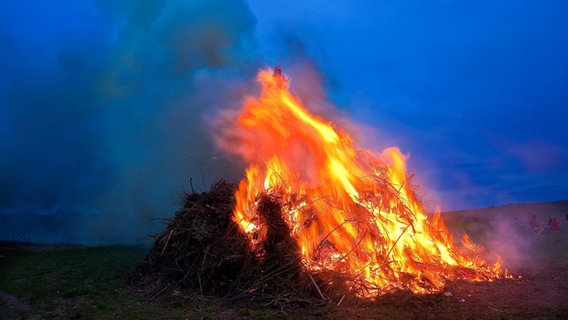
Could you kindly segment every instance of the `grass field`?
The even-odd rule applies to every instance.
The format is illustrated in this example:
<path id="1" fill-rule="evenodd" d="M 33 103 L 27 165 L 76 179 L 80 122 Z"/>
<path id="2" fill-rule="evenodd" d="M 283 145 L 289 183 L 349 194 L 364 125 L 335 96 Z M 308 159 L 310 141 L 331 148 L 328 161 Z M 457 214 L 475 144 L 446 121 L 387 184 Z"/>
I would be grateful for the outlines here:
<path id="1" fill-rule="evenodd" d="M 473 239 L 489 247 L 489 252 L 503 250 L 503 257 L 517 278 L 484 283 L 473 283 L 462 281 L 450 282 L 442 292 L 429 295 L 416 295 L 400 293 L 384 297 L 375 302 L 357 302 L 336 306 L 281 309 L 259 304 L 238 304 L 206 298 L 185 297 L 179 292 L 177 299 L 163 299 L 159 292 L 145 296 L 129 284 L 126 275 L 131 267 L 146 256 L 146 249 L 120 246 L 98 247 L 63 246 L 20 246 L 4 243 L 0 248 L 0 319 L 568 319 L 568 224 L 563 220 L 562 231 L 535 234 L 518 216 L 524 219 L 528 210 L 540 214 L 540 221 L 551 215 L 562 216 L 566 207 L 551 209 L 543 204 L 540 209 L 523 206 L 512 208 L 508 207 L 450 213 L 446 218 L 449 227 L 458 236 L 464 229 L 470 233 Z"/>

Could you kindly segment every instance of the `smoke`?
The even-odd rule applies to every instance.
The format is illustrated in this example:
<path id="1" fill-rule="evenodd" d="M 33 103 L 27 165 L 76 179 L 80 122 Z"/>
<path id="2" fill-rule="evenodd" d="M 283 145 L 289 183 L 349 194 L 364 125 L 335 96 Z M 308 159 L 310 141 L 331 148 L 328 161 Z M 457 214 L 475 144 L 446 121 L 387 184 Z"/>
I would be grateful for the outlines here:
<path id="1" fill-rule="evenodd" d="M 507 268 L 515 270 L 526 265 L 532 256 L 527 253 L 531 249 L 534 240 L 529 232 L 528 233 L 522 224 L 511 215 L 505 215 L 501 214 L 493 218 L 492 225 L 492 232 L 483 240 L 486 247 L 492 255 L 501 257 Z"/>
<path id="2" fill-rule="evenodd" d="M 325 74 L 320 68 L 315 60 L 305 51 L 295 52 L 285 45 L 287 59 L 283 62 L 284 68 L 284 75 L 291 94 L 299 99 L 300 103 L 313 114 L 328 122 L 338 131 L 349 133 L 356 141 L 360 140 L 360 127 L 349 118 L 347 114 L 340 109 L 328 99 L 325 84 Z M 249 162 L 255 163 L 259 161 L 263 162 L 266 158 L 266 152 L 273 152 L 274 146 L 268 138 L 237 125 L 236 120 L 239 116 L 243 107 L 243 102 L 231 108 L 224 108 L 209 118 L 210 127 L 215 129 L 212 133 L 220 152 L 229 154 L 243 171 Z M 287 160 L 296 164 L 290 166 L 296 168 L 302 168 L 304 177 L 310 176 L 318 170 L 309 170 L 310 149 L 309 142 L 292 143 L 293 145 L 287 152 Z M 258 90 L 251 98 L 256 99 L 260 92 L 261 84 L 257 83 L 254 87 Z M 268 68 L 264 69 L 270 73 L 273 72 Z"/>
<path id="3" fill-rule="evenodd" d="M 460 239 L 465 232 L 469 235 L 473 243 L 481 245 L 485 250 L 481 257 L 491 262 L 495 262 L 500 256 L 504 267 L 515 273 L 522 272 L 528 268 L 540 268 L 550 263 L 562 249 L 562 242 L 557 239 L 563 238 L 564 227 L 561 222 L 561 231 L 552 231 L 548 224 L 548 219 L 554 218 L 562 222 L 565 216 L 567 205 L 566 201 L 553 202 L 514 204 L 477 209 L 448 212 L 443 214 L 444 220 L 456 239 Z M 534 222 L 530 217 L 534 216 Z"/>
<path id="4" fill-rule="evenodd" d="M 244 1 L 121 1 L 100 0 L 87 3 L 68 1 L 67 5 L 50 6 L 30 0 L 4 6 L 0 11 L 0 37 L 3 47 L 0 58 L 0 103 L 0 210 L 3 220 L 0 239 L 9 233 L 28 234 L 32 241 L 73 241 L 94 243 L 119 240 L 127 242 L 144 235 L 157 226 L 150 218 L 169 216 L 176 210 L 179 193 L 190 188 L 189 178 L 196 191 L 208 189 L 210 184 L 222 177 L 231 178 L 239 174 L 222 158 L 216 157 L 204 121 L 208 114 L 231 103 L 240 103 L 246 91 L 240 84 L 254 76 L 259 62 L 254 35 L 255 19 Z M 66 232 L 37 221 L 44 219 L 56 221 Z"/>

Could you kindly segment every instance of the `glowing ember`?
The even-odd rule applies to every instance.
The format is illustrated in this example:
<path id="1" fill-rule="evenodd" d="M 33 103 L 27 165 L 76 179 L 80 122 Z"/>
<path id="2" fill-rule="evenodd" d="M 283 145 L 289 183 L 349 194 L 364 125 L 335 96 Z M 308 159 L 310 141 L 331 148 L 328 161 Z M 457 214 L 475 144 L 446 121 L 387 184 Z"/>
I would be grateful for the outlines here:
<path id="1" fill-rule="evenodd" d="M 355 148 L 351 137 L 325 120 L 311 114 L 288 90 L 286 78 L 276 68 L 274 72 L 262 70 L 258 76 L 263 88 L 260 98 L 247 100 L 237 120 L 241 140 L 223 146 L 241 155 L 251 163 L 246 172 L 246 180 L 241 181 L 237 192 L 234 219 L 248 236 L 253 245 L 262 242 L 267 227 L 258 214 L 258 195 L 263 194 L 277 195 L 282 204 L 282 217 L 299 246 L 303 265 L 311 272 L 334 271 L 346 276 L 351 290 L 361 297 L 372 297 L 396 289 L 407 289 L 417 293 L 430 292 L 441 288 L 447 279 L 490 280 L 501 275 L 500 263 L 490 267 L 482 260 L 459 251 L 440 218 L 439 212 L 430 217 L 425 214 L 422 204 L 406 174 L 405 158 L 397 148 L 389 148 L 379 154 Z M 465 238 L 465 248 L 479 248 Z"/>

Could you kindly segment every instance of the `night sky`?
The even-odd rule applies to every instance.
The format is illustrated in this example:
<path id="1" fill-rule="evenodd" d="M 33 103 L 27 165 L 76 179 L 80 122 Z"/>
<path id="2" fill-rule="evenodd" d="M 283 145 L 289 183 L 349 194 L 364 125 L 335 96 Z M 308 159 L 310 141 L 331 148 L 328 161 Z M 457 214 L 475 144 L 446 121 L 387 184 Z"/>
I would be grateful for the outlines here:
<path id="1" fill-rule="evenodd" d="M 568 1 L 553 0 L 540 2 L 524 0 L 512 1 L 349 1 L 331 5 L 326 1 L 209 1 L 20 0 L 0 3 L 0 215 L 55 214 L 67 210 L 87 215 L 121 217 L 125 220 L 108 222 L 115 227 L 132 217 L 142 227 L 149 218 L 171 215 L 179 205 L 179 195 L 185 190 L 203 191 L 220 178 L 236 181 L 241 177 L 244 164 L 217 151 L 212 143 L 218 111 L 238 108 L 246 96 L 258 94 L 257 70 L 278 64 L 281 56 L 285 73 L 290 77 L 291 89 L 307 99 L 307 107 L 317 111 L 325 110 L 309 104 L 311 95 L 320 95 L 331 120 L 348 117 L 359 126 L 354 134 L 362 147 L 378 151 L 395 144 L 408 156 L 409 171 L 416 173 L 415 181 L 422 186 L 427 207 L 440 206 L 443 211 L 508 204 L 568 199 L 568 110 Z"/>

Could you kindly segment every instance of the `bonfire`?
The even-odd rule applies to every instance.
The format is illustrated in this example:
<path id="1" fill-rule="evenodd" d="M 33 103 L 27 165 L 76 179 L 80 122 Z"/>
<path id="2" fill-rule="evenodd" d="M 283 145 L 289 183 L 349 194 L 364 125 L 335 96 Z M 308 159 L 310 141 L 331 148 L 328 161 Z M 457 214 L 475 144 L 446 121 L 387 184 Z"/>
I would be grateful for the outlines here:
<path id="1" fill-rule="evenodd" d="M 411 178 L 406 171 L 405 157 L 397 147 L 390 147 L 379 153 L 357 147 L 350 135 L 332 123 L 311 113 L 289 90 L 288 81 L 278 67 L 273 70 L 261 70 L 258 75 L 262 90 L 259 97 L 247 99 L 233 127 L 217 142 L 222 149 L 240 156 L 249 163 L 244 179 L 236 186 L 221 182 L 217 183 L 208 194 L 186 194 L 184 205 L 157 240 L 145 266 L 173 286 L 191 288 L 201 294 L 215 294 L 228 297 L 257 297 L 261 295 L 311 297 L 338 304 L 347 295 L 359 298 L 372 299 L 397 290 L 409 291 L 417 294 L 439 292 L 448 280 L 490 281 L 503 275 L 500 262 L 491 265 L 478 256 L 479 248 L 464 237 L 462 245 L 456 244 L 445 227 L 439 212 L 427 215 Z"/>

